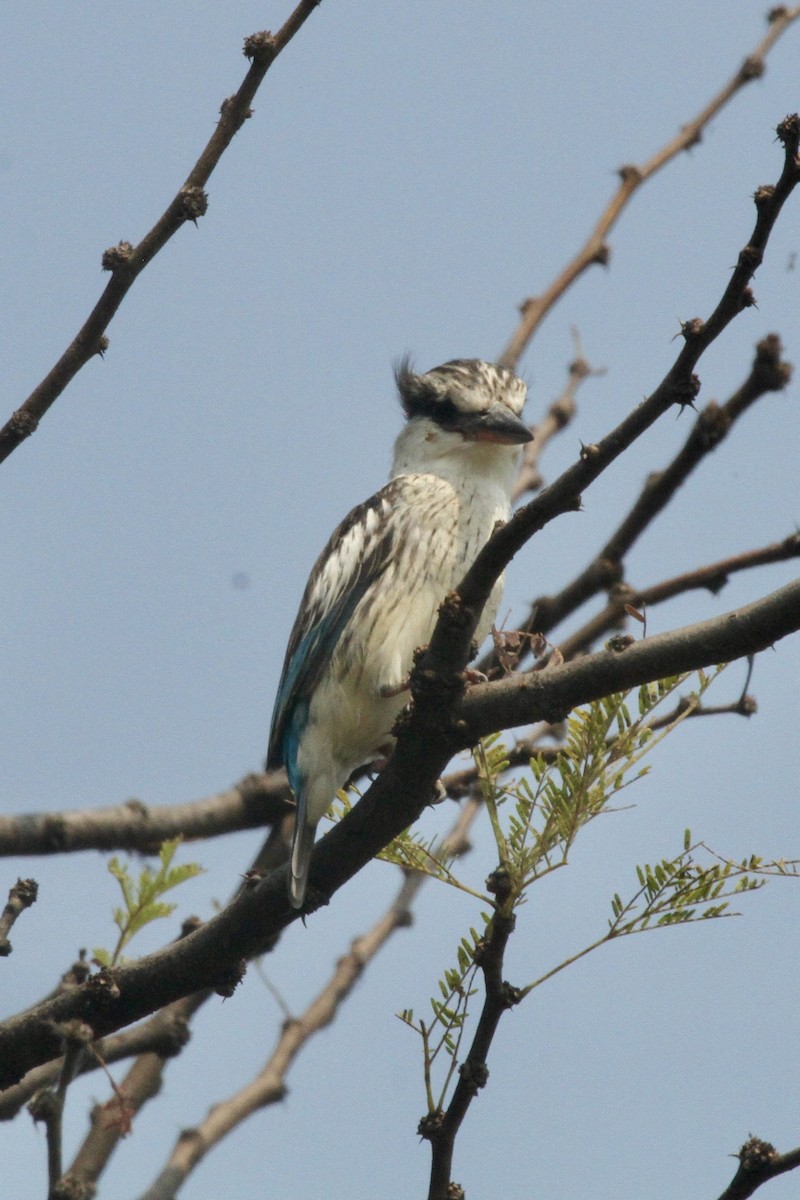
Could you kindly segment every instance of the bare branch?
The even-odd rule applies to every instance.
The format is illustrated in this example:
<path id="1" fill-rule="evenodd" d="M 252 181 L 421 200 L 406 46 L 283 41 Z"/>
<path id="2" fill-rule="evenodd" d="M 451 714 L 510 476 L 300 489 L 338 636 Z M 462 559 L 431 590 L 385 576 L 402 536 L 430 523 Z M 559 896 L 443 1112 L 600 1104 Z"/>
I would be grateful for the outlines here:
<path id="1" fill-rule="evenodd" d="M 584 357 L 577 329 L 572 330 L 575 347 L 575 356 L 568 366 L 568 381 L 563 391 L 550 405 L 543 419 L 532 428 L 533 438 L 524 448 L 518 476 L 512 495 L 512 504 L 516 503 L 526 492 L 538 491 L 544 484 L 539 469 L 539 464 L 544 450 L 550 441 L 572 421 L 577 410 L 575 397 L 580 386 L 585 379 L 606 373 L 603 368 L 593 368 Z"/>
<path id="2" fill-rule="evenodd" d="M 105 331 L 136 278 L 183 224 L 195 221 L 206 212 L 207 200 L 204 188 L 227 146 L 251 113 L 250 105 L 270 66 L 318 5 L 321 0 L 302 0 L 276 34 L 261 32 L 246 38 L 243 51 L 252 63 L 237 93 L 224 101 L 215 130 L 181 188 L 153 227 L 135 247 L 124 241 L 104 252 L 102 266 L 111 273 L 111 278 L 93 310 L 60 359 L 0 431 L 0 462 L 7 458 L 19 444 L 34 432 L 43 416 L 81 368 L 95 355 L 104 353 L 108 346 Z"/>
<path id="3" fill-rule="evenodd" d="M 353 940 L 347 953 L 338 961 L 333 975 L 302 1015 L 286 1020 L 273 1053 L 261 1071 L 244 1087 L 225 1100 L 214 1104 L 203 1122 L 191 1129 L 183 1130 L 166 1164 L 141 1200 L 171 1200 L 194 1168 L 225 1137 L 255 1111 L 280 1101 L 286 1094 L 286 1078 L 296 1057 L 314 1036 L 332 1022 L 366 968 L 393 933 L 411 925 L 411 904 L 428 877 L 419 873 L 406 874 L 393 903 L 367 933 Z M 442 852 L 452 857 L 465 853 L 469 846 L 468 830 L 483 805 L 473 802 L 464 805 L 452 829 L 442 842 Z"/>
<path id="4" fill-rule="evenodd" d="M 743 86 L 764 74 L 766 56 L 778 39 L 800 15 L 800 6 L 790 8 L 782 6 L 772 10 L 769 16 L 770 27 L 766 35 L 723 88 L 695 118 L 682 128 L 680 132 L 641 166 L 625 165 L 619 169 L 620 185 L 583 246 L 563 270 L 538 297 L 527 299 L 521 306 L 522 319 L 497 361 L 513 369 L 519 361 L 533 335 L 543 319 L 570 286 L 593 264 L 605 265 L 609 261 L 610 251 L 606 239 L 633 194 L 675 156 L 699 142 L 705 127 Z"/>
<path id="5" fill-rule="evenodd" d="M 131 1066 L 121 1086 L 113 1086 L 111 1099 L 102 1105 L 95 1104 L 91 1110 L 90 1129 L 65 1176 L 65 1181 L 80 1194 L 92 1195 L 96 1182 L 110 1159 L 120 1140 L 130 1132 L 133 1118 L 147 1101 L 157 1095 L 161 1085 L 161 1069 L 164 1061 L 157 1053 L 140 1055 Z"/>
<path id="6" fill-rule="evenodd" d="M 529 615 L 521 624 L 521 631 L 547 634 L 579 607 L 601 591 L 617 588 L 624 576 L 624 558 L 637 540 L 663 510 L 689 475 L 728 435 L 737 419 L 763 394 L 785 388 L 791 377 L 791 365 L 782 360 L 780 339 L 772 333 L 758 343 L 750 374 L 735 394 L 722 406 L 712 402 L 700 413 L 682 448 L 666 468 L 649 476 L 638 498 L 609 539 L 583 570 L 558 593 L 538 597 L 532 605 Z M 568 653 L 591 642 L 587 640 L 596 628 L 602 632 L 608 626 L 602 623 L 611 608 L 619 615 L 625 602 L 638 603 L 630 589 L 624 593 L 619 587 L 619 604 L 615 595 L 606 610 L 591 621 L 569 641 Z M 480 662 L 480 669 L 487 673 L 497 666 L 497 654 L 491 650 Z"/>
<path id="7" fill-rule="evenodd" d="M 390 761 L 355 808 L 317 844 L 312 861 L 311 885 L 315 894 L 330 896 L 418 817 L 435 793 L 436 780 L 453 754 L 476 743 L 485 733 L 542 719 L 553 720 L 587 700 L 675 674 L 752 654 L 800 628 L 800 584 L 799 580 L 740 610 L 615 651 L 608 651 L 530 675 L 476 686 L 459 702 L 460 689 L 451 689 L 449 676 L 439 688 L 437 678 L 427 674 L 416 686 L 414 712 L 399 726 L 397 747 Z M 289 907 L 282 870 L 246 887 L 220 914 L 183 939 L 110 973 L 102 971 L 80 986 L 0 1024 L 0 1085 L 10 1086 L 32 1068 L 60 1053 L 53 1024 L 79 1015 L 92 1026 L 95 1036 L 107 1035 L 181 997 L 211 986 L 229 994 L 247 959 L 301 914 Z"/>
<path id="8" fill-rule="evenodd" d="M 409 903 L 417 885 L 409 878 L 403 884 L 394 902 L 368 933 L 354 940 L 348 951 L 337 963 L 331 979 L 301 1016 L 284 1022 L 275 1049 L 264 1067 L 248 1084 L 226 1099 L 214 1104 L 203 1121 L 195 1127 L 183 1130 L 165 1166 L 140 1200 L 166 1200 L 173 1197 L 200 1161 L 235 1128 L 256 1111 L 282 1100 L 286 1094 L 286 1077 L 296 1057 L 314 1036 L 333 1021 L 340 1007 L 352 992 L 364 969 L 394 932 L 410 924 Z"/>
<path id="9" fill-rule="evenodd" d="M 63 1042 L 64 1050 L 56 1089 L 46 1090 L 35 1095 L 28 1108 L 35 1122 L 41 1121 L 45 1124 L 47 1141 L 49 1196 L 56 1200 L 58 1186 L 62 1179 L 62 1135 L 63 1111 L 68 1088 L 78 1070 L 80 1062 L 92 1037 L 92 1030 L 77 1017 L 54 1026 L 54 1033 Z"/>
<path id="10" fill-rule="evenodd" d="M 7 902 L 0 916 L 0 958 L 10 955 L 13 948 L 8 938 L 8 934 L 20 914 L 35 902 L 38 894 L 38 885 L 35 880 L 18 878 L 17 882 L 10 889 Z"/>
<path id="11" fill-rule="evenodd" d="M 188 1020 L 211 993 L 201 992 L 170 1005 L 158 1012 L 147 1021 L 121 1033 L 95 1042 L 95 1048 L 103 1062 L 109 1065 L 138 1055 L 153 1054 L 165 1060 L 178 1054 L 189 1041 Z M 63 1059 L 58 1058 L 31 1070 L 16 1084 L 0 1093 L 0 1121 L 12 1120 L 28 1100 L 37 1092 L 52 1085 L 61 1075 Z M 87 1055 L 82 1058 L 75 1077 L 97 1070 L 100 1063 L 97 1058 Z"/>
<path id="12" fill-rule="evenodd" d="M 619 564 L 641 534 L 664 509 L 698 464 L 728 436 L 735 423 L 756 401 L 767 393 L 784 390 L 791 378 L 792 366 L 782 360 L 782 347 L 778 335 L 770 334 L 759 342 L 748 378 L 722 407 L 712 401 L 699 415 L 683 447 L 666 469 L 652 474 L 648 479 L 637 502 L 601 551 L 598 557 L 612 564 Z"/>
<path id="13" fill-rule="evenodd" d="M 731 1182 L 718 1200 L 747 1200 L 763 1183 L 800 1166 L 800 1147 L 781 1155 L 771 1144 L 755 1137 L 750 1137 L 737 1154 L 741 1164 Z"/>
<path id="14" fill-rule="evenodd" d="M 647 608 L 693 590 L 704 589 L 716 595 L 726 585 L 731 575 L 760 566 L 788 560 L 800 556 L 800 534 L 793 534 L 782 541 L 726 558 L 660 582 L 647 588 L 637 589 L 621 584 L 612 589 L 611 599 L 607 605 L 573 634 L 559 642 L 558 649 L 566 660 L 595 644 L 599 638 L 611 630 L 619 628 L 625 616 L 625 605 Z"/>
<path id="15" fill-rule="evenodd" d="M 456 1136 L 471 1104 L 488 1079 L 488 1054 L 502 1016 L 521 999 L 521 992 L 504 981 L 502 974 L 506 945 L 515 925 L 515 917 L 505 903 L 510 894 L 508 873 L 500 867 L 487 881 L 487 888 L 497 895 L 497 904 L 488 935 L 480 946 L 475 959 L 483 974 L 485 989 L 484 1002 L 478 1024 L 467 1055 L 459 1068 L 459 1077 L 447 1111 L 428 1115 L 420 1124 L 419 1133 L 432 1143 L 432 1159 L 428 1200 L 452 1200 L 451 1169 Z"/>
<path id="16" fill-rule="evenodd" d="M 165 840 L 179 836 L 188 841 L 212 837 L 243 829 L 258 828 L 282 820 L 294 806 L 284 775 L 274 773 L 270 775 L 251 774 L 224 792 L 190 803 L 151 807 L 137 800 L 106 808 L 0 816 L 0 856 L 65 853 L 90 849 L 107 850 L 125 849 L 154 854 Z"/>
<path id="17" fill-rule="evenodd" d="M 463 734 L 474 742 L 493 730 L 509 728 L 536 720 L 557 720 L 580 703 L 671 675 L 732 661 L 771 646 L 778 638 L 800 630 L 800 580 L 796 580 L 761 600 L 719 617 L 639 641 L 624 641 L 619 648 L 611 648 L 554 667 L 471 688 L 455 711 L 455 719 L 464 721 L 467 727 Z M 541 705 L 536 697 L 546 698 Z"/>

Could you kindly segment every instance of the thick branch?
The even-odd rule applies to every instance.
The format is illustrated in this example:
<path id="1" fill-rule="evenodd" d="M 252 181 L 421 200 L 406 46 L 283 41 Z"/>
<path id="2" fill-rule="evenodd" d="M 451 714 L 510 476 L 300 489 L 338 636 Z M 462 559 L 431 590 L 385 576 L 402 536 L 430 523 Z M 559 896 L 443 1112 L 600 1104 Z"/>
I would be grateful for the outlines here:
<path id="1" fill-rule="evenodd" d="M 510 728 L 536 720 L 560 720 L 576 705 L 637 686 L 645 682 L 730 661 L 772 646 L 775 641 L 800 629 L 800 580 L 795 581 L 757 602 L 709 620 L 568 662 L 562 665 L 471 688 L 455 712 L 456 720 L 465 724 L 463 735 L 472 745 L 493 730 Z"/>
<path id="2" fill-rule="evenodd" d="M 136 799 L 109 808 L 26 814 L 0 817 L 0 856 L 53 854 L 86 850 L 136 850 L 143 853 L 155 852 L 164 840 L 181 835 L 186 841 L 212 837 L 239 830 L 262 827 L 282 819 L 294 805 L 283 774 L 262 775 L 253 773 L 226 791 L 191 803 L 151 807 Z"/>
<path id="3" fill-rule="evenodd" d="M 348 952 L 337 962 L 334 973 L 302 1015 L 285 1021 L 273 1053 L 265 1065 L 249 1083 L 228 1098 L 214 1104 L 203 1121 L 196 1127 L 182 1131 L 167 1162 L 141 1200 L 172 1200 L 189 1175 L 208 1153 L 252 1113 L 284 1098 L 287 1090 L 286 1080 L 295 1058 L 320 1031 L 332 1022 L 366 968 L 393 933 L 411 924 L 411 904 L 428 876 L 417 873 L 404 873 L 403 881 L 393 902 L 367 933 L 353 940 Z M 453 827 L 442 843 L 441 851 L 449 856 L 461 855 L 469 848 L 468 831 L 483 804 L 474 802 L 463 806 Z M 163 1069 L 163 1063 L 153 1063 L 147 1078 L 149 1087 L 154 1089 Z M 127 1080 L 122 1090 L 128 1091 Z"/>
<path id="4" fill-rule="evenodd" d="M 158 1012 L 149 1020 L 130 1029 L 94 1043 L 101 1060 L 108 1065 L 139 1055 L 156 1054 L 164 1060 L 177 1055 L 189 1041 L 189 1019 L 209 993 L 205 992 L 186 998 Z M 63 1059 L 59 1058 L 32 1069 L 17 1083 L 0 1093 L 0 1121 L 12 1120 L 28 1100 L 37 1092 L 52 1085 L 61 1075 Z M 81 1059 L 75 1077 L 97 1070 L 100 1063 L 95 1056 L 87 1055 Z"/>
<path id="5" fill-rule="evenodd" d="M 318 5 L 321 0 L 303 0 L 276 34 L 262 32 L 245 39 L 244 52 L 252 63 L 238 91 L 223 103 L 216 128 L 185 182 L 162 215 L 137 246 L 123 242 L 103 254 L 103 267 L 111 272 L 111 278 L 93 310 L 60 359 L 0 431 L 0 463 L 9 456 L 18 445 L 35 431 L 41 418 L 82 367 L 94 356 L 107 348 L 106 329 L 138 275 L 187 220 L 195 221 L 205 213 L 207 202 L 204 187 L 226 148 L 251 113 L 250 105 L 270 66 Z"/>
<path id="6" fill-rule="evenodd" d="M 800 628 L 800 585 L 798 581 L 749 606 L 702 623 L 632 645 L 622 652 L 609 651 L 527 676 L 474 687 L 461 701 L 456 690 L 446 698 L 430 679 L 430 703 L 423 696 L 399 731 L 397 747 L 387 766 L 353 810 L 316 846 L 311 867 L 311 887 L 318 894 L 330 896 L 417 818 L 435 794 L 436 781 L 453 754 L 472 745 L 485 733 L 542 719 L 552 720 L 576 705 L 610 692 L 632 687 L 672 674 L 750 655 Z M 181 997 L 211 986 L 229 990 L 242 963 L 298 916 L 288 905 L 282 870 L 243 890 L 224 911 L 187 937 L 112 973 L 100 972 L 85 984 L 0 1024 L 0 1085 L 9 1087 L 35 1066 L 59 1054 L 60 1047 L 52 1023 L 78 1016 L 92 1026 L 95 1036 L 107 1035 Z"/>

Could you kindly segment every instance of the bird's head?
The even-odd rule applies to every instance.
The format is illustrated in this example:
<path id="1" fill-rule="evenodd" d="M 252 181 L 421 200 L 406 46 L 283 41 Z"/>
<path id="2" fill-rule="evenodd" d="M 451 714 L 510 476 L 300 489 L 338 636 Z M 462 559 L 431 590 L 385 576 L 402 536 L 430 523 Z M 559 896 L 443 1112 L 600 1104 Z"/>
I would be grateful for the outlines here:
<path id="1" fill-rule="evenodd" d="M 507 368 L 477 359 L 452 360 L 423 374 L 414 374 L 406 358 L 396 368 L 395 377 L 407 423 L 398 440 L 394 473 L 435 469 L 434 460 L 466 456 L 471 462 L 502 465 L 513 464 L 518 446 L 531 440 L 532 433 L 520 418 L 527 394 L 526 383 Z"/>

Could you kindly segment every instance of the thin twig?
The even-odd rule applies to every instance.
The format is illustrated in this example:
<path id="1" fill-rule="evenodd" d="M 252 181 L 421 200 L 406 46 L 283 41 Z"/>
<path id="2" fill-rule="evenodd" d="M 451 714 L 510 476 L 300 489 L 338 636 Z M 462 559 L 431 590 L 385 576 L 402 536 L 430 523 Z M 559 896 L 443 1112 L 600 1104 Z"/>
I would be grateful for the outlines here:
<path id="1" fill-rule="evenodd" d="M 76 1018 L 56 1025 L 54 1032 L 62 1041 L 64 1051 L 56 1086 L 53 1090 L 48 1089 L 35 1095 L 28 1107 L 34 1121 L 43 1121 L 46 1130 L 48 1171 L 48 1197 L 55 1197 L 57 1188 L 62 1179 L 62 1136 L 63 1114 L 68 1088 L 77 1073 L 84 1054 L 93 1037 L 92 1028 Z"/>
<path id="2" fill-rule="evenodd" d="M 476 961 L 483 975 L 485 991 L 484 1001 L 475 1033 L 465 1058 L 459 1068 L 459 1077 L 447 1110 L 427 1115 L 420 1124 L 419 1133 L 431 1142 L 432 1157 L 428 1200 L 449 1200 L 453 1196 L 451 1176 L 455 1139 L 471 1104 L 488 1079 L 487 1061 L 490 1048 L 502 1017 L 521 997 L 521 992 L 504 981 L 502 974 L 506 946 L 514 927 L 514 917 L 510 909 L 506 912 L 503 898 L 507 899 L 508 879 L 501 868 L 486 882 L 489 889 L 497 894 L 497 906 L 487 935 L 476 953 Z"/>
<path id="3" fill-rule="evenodd" d="M 692 590 L 706 590 L 716 595 L 727 583 L 731 575 L 760 566 L 788 560 L 800 556 L 800 534 L 793 534 L 782 541 L 723 559 L 641 589 L 620 585 L 612 589 L 612 598 L 604 608 L 571 635 L 559 642 L 558 648 L 564 659 L 569 659 L 591 647 L 609 631 L 620 628 L 626 615 L 626 605 L 649 608 Z"/>
<path id="4" fill-rule="evenodd" d="M 568 367 L 568 381 L 563 391 L 550 405 L 543 419 L 532 428 L 533 438 L 524 448 L 518 475 L 512 494 L 512 504 L 516 503 L 525 493 L 538 491 L 544 484 L 538 465 L 548 443 L 573 420 L 577 410 L 576 397 L 580 385 L 588 378 L 602 375 L 606 372 L 601 368 L 592 368 L 584 356 L 578 332 L 573 328 L 572 333 L 575 351 L 575 355 Z"/>
<path id="5" fill-rule="evenodd" d="M 682 128 L 680 132 L 641 166 L 625 165 L 619 169 L 620 185 L 583 246 L 561 272 L 538 297 L 527 299 L 521 306 L 522 319 L 498 360 L 502 364 L 512 368 L 516 366 L 542 320 L 571 285 L 593 264 L 605 265 L 609 260 L 610 252 L 606 239 L 633 194 L 675 156 L 699 142 L 705 127 L 743 86 L 764 74 L 766 56 L 778 39 L 800 15 L 800 6 L 789 8 L 782 6 L 773 9 L 769 15 L 770 27 L 766 35 L 752 53 L 748 55 L 730 80 L 695 118 Z"/>
<path id="6" fill-rule="evenodd" d="M 13 947 L 7 936 L 21 913 L 35 902 L 38 894 L 38 885 L 35 880 L 18 878 L 16 883 L 10 889 L 7 902 L 0 916 L 0 957 L 5 957 L 11 954 Z"/>
<path id="7" fill-rule="evenodd" d="M 529 615 L 521 624 L 521 631 L 547 634 L 578 608 L 599 592 L 619 585 L 624 575 L 624 557 L 666 506 L 694 469 L 726 438 L 736 421 L 754 402 L 767 393 L 784 389 L 791 378 L 792 366 L 783 360 L 780 339 L 772 333 L 757 343 L 753 364 L 746 380 L 723 406 L 712 402 L 699 414 L 682 447 L 667 467 L 650 475 L 633 505 L 604 545 L 581 572 L 555 595 L 539 597 L 532 605 Z M 478 665 L 486 674 L 496 666 L 496 655 L 491 651 Z"/>
<path id="8" fill-rule="evenodd" d="M 226 148 L 251 113 L 250 105 L 270 66 L 318 5 L 321 0 L 302 0 L 276 34 L 260 32 L 245 39 L 244 53 L 252 62 L 237 93 L 224 101 L 215 130 L 184 183 L 157 222 L 136 246 L 124 241 L 105 252 L 102 260 L 103 268 L 111 272 L 111 277 L 95 307 L 60 359 L 0 431 L 0 463 L 37 429 L 40 420 L 81 368 L 95 355 L 104 353 L 108 346 L 105 331 L 137 277 L 183 224 L 195 221 L 206 212 L 207 200 L 204 188 Z"/>

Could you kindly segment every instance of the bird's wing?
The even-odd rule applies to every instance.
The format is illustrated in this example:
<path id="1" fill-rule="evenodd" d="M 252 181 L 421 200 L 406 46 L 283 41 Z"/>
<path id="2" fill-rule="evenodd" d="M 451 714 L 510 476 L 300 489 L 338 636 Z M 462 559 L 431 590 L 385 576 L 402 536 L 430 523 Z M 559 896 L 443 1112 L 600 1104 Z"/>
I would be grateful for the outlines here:
<path id="1" fill-rule="evenodd" d="M 397 520 L 399 502 L 407 485 L 403 476 L 393 480 L 372 497 L 352 510 L 336 529 L 312 570 L 289 641 L 273 714 L 266 767 L 269 771 L 285 762 L 285 742 L 300 713 L 302 726 L 316 684 L 353 612 L 369 587 L 384 571 L 390 559 L 402 522 Z"/>

